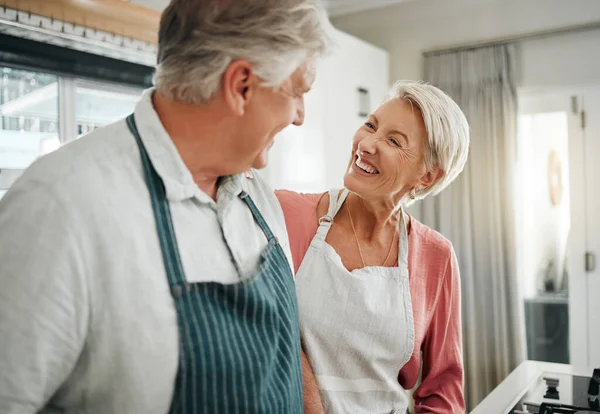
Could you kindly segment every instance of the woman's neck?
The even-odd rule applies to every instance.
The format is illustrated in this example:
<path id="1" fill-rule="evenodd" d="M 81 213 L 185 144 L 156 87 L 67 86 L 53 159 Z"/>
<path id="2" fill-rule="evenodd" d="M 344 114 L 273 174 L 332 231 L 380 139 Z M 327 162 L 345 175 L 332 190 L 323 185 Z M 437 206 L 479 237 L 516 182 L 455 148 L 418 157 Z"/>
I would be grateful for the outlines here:
<path id="1" fill-rule="evenodd" d="M 369 239 L 378 238 L 383 234 L 396 229 L 399 221 L 398 209 L 392 200 L 368 200 L 355 194 L 351 193 L 345 203 L 350 203 L 349 207 L 354 219 L 358 231 L 363 234 Z"/>

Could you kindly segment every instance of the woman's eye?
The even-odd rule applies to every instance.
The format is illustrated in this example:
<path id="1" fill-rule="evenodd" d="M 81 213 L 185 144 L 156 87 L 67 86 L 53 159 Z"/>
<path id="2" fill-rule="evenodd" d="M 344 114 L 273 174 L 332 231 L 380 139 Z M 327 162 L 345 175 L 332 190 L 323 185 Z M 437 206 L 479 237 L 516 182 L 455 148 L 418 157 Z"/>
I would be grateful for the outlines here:
<path id="1" fill-rule="evenodd" d="M 395 146 L 400 147 L 401 145 L 398 140 L 392 137 L 393 138 L 389 138 L 389 141 Z"/>
<path id="2" fill-rule="evenodd" d="M 373 124 L 369 122 L 365 122 L 365 124 L 364 124 L 367 128 L 372 129 L 374 130 L 375 128 Z"/>

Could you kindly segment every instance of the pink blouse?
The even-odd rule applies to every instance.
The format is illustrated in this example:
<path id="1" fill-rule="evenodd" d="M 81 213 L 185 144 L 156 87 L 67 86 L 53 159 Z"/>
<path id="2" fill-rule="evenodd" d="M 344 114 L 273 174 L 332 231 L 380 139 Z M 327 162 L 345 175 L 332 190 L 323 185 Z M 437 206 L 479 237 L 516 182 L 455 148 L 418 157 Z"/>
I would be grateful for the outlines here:
<path id="1" fill-rule="evenodd" d="M 399 383 L 406 389 L 412 389 L 418 381 L 422 353 L 423 370 L 421 383 L 413 395 L 415 402 L 415 413 L 464 413 L 463 374 L 461 315 L 460 276 L 455 254 L 451 243 L 440 234 L 410 217 L 408 261 L 410 286 L 415 328 L 415 343 L 412 357 L 400 371 L 398 377 Z M 323 194 L 301 194 L 281 189 L 276 194 L 283 209 L 290 242 L 295 271 L 297 271 L 318 228 L 317 205 Z"/>

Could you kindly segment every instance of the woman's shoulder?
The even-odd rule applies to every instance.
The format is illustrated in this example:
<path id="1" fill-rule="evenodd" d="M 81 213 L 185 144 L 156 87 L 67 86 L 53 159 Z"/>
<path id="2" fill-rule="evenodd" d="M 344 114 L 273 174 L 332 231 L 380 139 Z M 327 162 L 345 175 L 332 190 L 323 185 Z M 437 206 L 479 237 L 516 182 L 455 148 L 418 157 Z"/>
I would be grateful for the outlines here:
<path id="1" fill-rule="evenodd" d="M 410 235 L 409 240 L 419 251 L 419 256 L 424 259 L 427 259 L 433 257 L 442 258 L 447 261 L 453 254 L 453 247 L 451 241 L 437 231 L 422 223 L 413 217 L 411 215 L 410 220 Z"/>
<path id="2" fill-rule="evenodd" d="M 339 197 L 344 190 L 342 189 L 333 189 L 328 192 L 316 193 L 300 193 L 288 190 L 276 190 L 275 193 L 286 215 L 298 215 L 302 218 L 309 217 L 309 219 L 314 220 L 315 226 L 318 222 L 318 218 L 326 214 L 330 206 L 330 193 L 338 193 Z"/>
<path id="3" fill-rule="evenodd" d="M 315 227 L 318 223 L 317 214 L 319 203 L 323 196 L 323 193 L 300 193 L 288 190 L 276 190 L 275 194 L 282 208 L 286 221 L 289 221 L 288 226 L 292 223 L 302 222 L 304 226 L 314 223 Z"/>
<path id="4" fill-rule="evenodd" d="M 319 203 L 323 197 L 324 193 L 300 193 L 288 190 L 276 190 L 275 194 L 280 204 L 284 214 L 288 228 L 288 232 L 296 232 L 305 229 L 309 229 L 316 228 L 318 224 L 318 220 L 317 216 Z"/>
<path id="5" fill-rule="evenodd" d="M 285 190 L 276 190 L 275 193 L 283 211 L 289 238 L 293 259 L 295 271 L 297 271 L 312 240 L 318 228 L 318 208 L 320 200 L 323 198 L 323 193 L 308 194 Z"/>
<path id="6" fill-rule="evenodd" d="M 323 194 L 324 193 L 301 193 L 289 190 L 275 190 L 275 194 L 283 208 L 298 210 L 315 210 Z"/>

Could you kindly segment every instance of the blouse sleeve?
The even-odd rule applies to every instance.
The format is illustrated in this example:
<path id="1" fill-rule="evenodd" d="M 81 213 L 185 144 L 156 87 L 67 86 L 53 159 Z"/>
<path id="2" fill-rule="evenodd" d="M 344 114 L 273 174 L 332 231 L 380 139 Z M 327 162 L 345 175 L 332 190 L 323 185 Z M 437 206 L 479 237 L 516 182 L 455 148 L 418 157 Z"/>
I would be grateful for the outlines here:
<path id="1" fill-rule="evenodd" d="M 456 256 L 452 248 L 447 265 L 443 283 L 427 334 L 423 343 L 423 362 L 422 381 L 414 395 L 416 414 L 427 413 L 465 413 L 463 374 L 460 281 L 460 276 Z"/>

